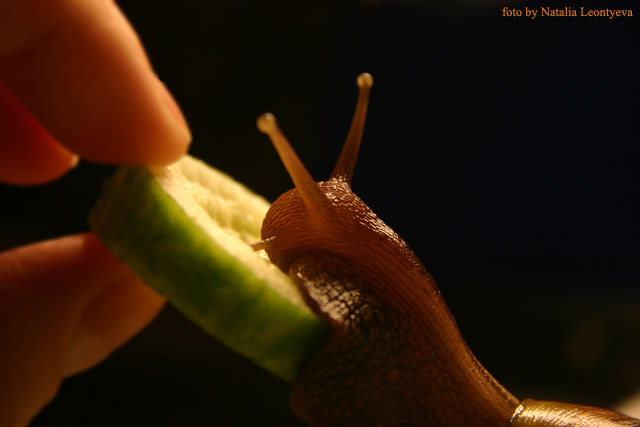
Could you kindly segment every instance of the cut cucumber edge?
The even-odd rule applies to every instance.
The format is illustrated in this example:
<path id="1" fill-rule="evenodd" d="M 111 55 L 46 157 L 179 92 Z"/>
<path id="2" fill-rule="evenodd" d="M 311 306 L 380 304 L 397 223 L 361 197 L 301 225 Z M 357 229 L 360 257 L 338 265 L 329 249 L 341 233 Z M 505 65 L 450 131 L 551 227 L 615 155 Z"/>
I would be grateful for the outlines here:
<path id="1" fill-rule="evenodd" d="M 171 167 L 152 172 L 148 168 L 140 166 L 120 167 L 103 185 L 102 192 L 89 217 L 90 227 L 111 251 L 195 323 L 225 344 L 286 381 L 293 381 L 302 360 L 326 339 L 329 328 L 306 307 L 290 279 L 276 268 L 253 252 L 247 242 L 259 240 L 258 232 L 263 215 L 268 203 L 231 178 L 188 156 Z M 219 198 L 222 205 L 214 206 L 212 210 L 223 211 L 228 208 L 233 212 L 215 222 L 204 207 L 209 190 L 212 199 Z M 189 171 L 192 177 L 186 177 L 184 171 Z"/>

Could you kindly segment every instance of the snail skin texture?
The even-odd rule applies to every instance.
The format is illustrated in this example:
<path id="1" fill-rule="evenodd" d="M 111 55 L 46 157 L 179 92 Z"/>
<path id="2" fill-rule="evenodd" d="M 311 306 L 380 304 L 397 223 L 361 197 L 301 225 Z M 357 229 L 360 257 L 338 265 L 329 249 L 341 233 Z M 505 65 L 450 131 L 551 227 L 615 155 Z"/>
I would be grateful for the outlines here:
<path id="1" fill-rule="evenodd" d="M 519 401 L 495 380 L 476 359 L 465 343 L 433 279 L 405 242 L 376 216 L 350 189 L 351 182 L 365 123 L 369 94 L 373 81 L 369 74 L 361 74 L 357 80 L 360 91 L 352 124 L 339 159 L 329 179 L 323 182 L 315 182 L 299 159 L 278 127 L 274 117 L 269 112 L 258 119 L 258 129 L 270 137 L 295 185 L 274 202 L 263 221 L 262 240 L 254 245 L 254 249 L 265 249 L 271 260 L 295 282 L 313 311 L 332 327 L 332 333 L 325 345 L 305 361 L 293 386 L 291 401 L 295 413 L 311 425 L 389 425 L 470 426 L 639 426 L 640 422 L 613 411 L 551 402 Z"/>

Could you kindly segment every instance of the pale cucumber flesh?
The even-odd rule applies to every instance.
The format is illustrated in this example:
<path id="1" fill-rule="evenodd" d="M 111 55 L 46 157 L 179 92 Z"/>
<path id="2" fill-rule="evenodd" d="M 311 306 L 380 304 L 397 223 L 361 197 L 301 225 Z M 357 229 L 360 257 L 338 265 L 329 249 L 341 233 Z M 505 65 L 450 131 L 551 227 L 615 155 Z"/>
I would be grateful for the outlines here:
<path id="1" fill-rule="evenodd" d="M 90 227 L 112 251 L 189 318 L 231 348 L 285 380 L 292 381 L 302 360 L 327 338 L 328 327 L 309 311 L 291 280 L 263 257 L 254 252 L 247 244 L 259 240 L 262 219 L 269 206 L 266 201 L 226 175 L 188 156 L 173 166 L 153 172 L 142 166 L 122 167 L 104 183 L 101 196 L 90 214 Z"/>

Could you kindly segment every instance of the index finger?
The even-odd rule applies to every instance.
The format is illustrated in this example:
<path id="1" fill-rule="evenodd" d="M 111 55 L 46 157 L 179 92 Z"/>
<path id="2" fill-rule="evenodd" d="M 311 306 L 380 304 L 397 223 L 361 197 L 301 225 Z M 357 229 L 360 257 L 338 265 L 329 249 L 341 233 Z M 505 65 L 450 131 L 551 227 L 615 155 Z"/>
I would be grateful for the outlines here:
<path id="1" fill-rule="evenodd" d="M 121 12 L 111 0 L 0 0 L 0 81 L 22 105 L 26 107 L 57 141 L 82 157 L 94 161 L 112 163 L 142 163 L 152 165 L 163 165 L 176 160 L 187 148 L 190 136 L 186 123 L 179 109 L 166 89 L 154 73 L 137 36 Z"/>

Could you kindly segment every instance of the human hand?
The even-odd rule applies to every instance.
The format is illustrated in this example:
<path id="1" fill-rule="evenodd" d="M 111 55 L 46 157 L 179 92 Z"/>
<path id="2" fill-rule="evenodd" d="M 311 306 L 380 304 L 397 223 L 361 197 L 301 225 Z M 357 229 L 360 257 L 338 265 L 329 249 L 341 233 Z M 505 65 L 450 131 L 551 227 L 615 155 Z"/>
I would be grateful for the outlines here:
<path id="1" fill-rule="evenodd" d="M 0 0 L 0 182 L 25 185 L 47 182 L 64 174 L 81 158 L 104 163 L 141 163 L 160 166 L 176 160 L 186 151 L 190 138 L 189 131 L 179 109 L 153 71 L 133 30 L 112 1 Z M 95 365 L 148 323 L 165 301 L 151 290 L 125 266 L 115 259 L 93 235 L 83 234 L 31 245 L 0 254 L 0 423 L 4 426 L 24 426 L 55 394 L 63 377 Z"/>

